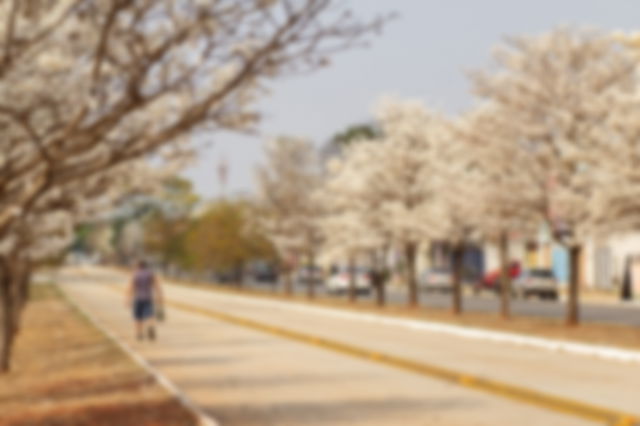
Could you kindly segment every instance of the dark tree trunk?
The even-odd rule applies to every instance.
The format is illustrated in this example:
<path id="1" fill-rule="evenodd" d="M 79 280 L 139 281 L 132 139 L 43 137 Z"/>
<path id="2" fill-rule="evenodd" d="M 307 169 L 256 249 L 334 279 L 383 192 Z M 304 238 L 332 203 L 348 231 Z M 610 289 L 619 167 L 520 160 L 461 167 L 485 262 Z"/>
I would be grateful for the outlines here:
<path id="1" fill-rule="evenodd" d="M 579 297 L 580 275 L 580 265 L 579 265 L 582 248 L 580 245 L 570 247 L 569 251 L 570 253 L 570 274 L 569 291 L 567 304 L 566 323 L 569 326 L 577 326 L 580 320 L 579 311 Z"/>
<path id="2" fill-rule="evenodd" d="M 244 279 L 244 262 L 239 262 L 236 266 L 235 268 L 236 284 L 239 289 L 243 289 Z"/>
<path id="3" fill-rule="evenodd" d="M 416 266 L 417 244 L 413 243 L 407 243 L 405 246 L 405 257 L 407 269 L 408 298 L 408 306 L 415 309 L 418 305 L 418 293 L 416 273 Z"/>
<path id="4" fill-rule="evenodd" d="M 509 241 L 507 232 L 502 232 L 500 236 L 499 248 L 500 254 L 501 278 L 501 317 L 508 320 L 511 316 L 511 308 L 510 304 L 511 298 L 511 278 L 509 268 Z"/>
<path id="5" fill-rule="evenodd" d="M 0 373 L 5 373 L 9 371 L 11 364 L 11 356 L 16 326 L 15 328 L 14 319 L 15 317 L 13 299 L 11 293 L 11 283 L 9 275 L 4 273 L 0 280 L 0 322 Z"/>
<path id="6" fill-rule="evenodd" d="M 16 337 L 19 333 L 22 326 L 21 317 L 29 299 L 30 291 L 31 269 L 31 264 L 26 262 L 21 264 L 21 268 L 16 278 L 16 305 L 17 307 L 14 311 L 15 318 L 14 319 L 14 330 Z"/>
<path id="7" fill-rule="evenodd" d="M 631 257 L 628 255 L 625 261 L 624 273 L 621 290 L 621 300 L 631 300 L 633 297 L 631 286 Z"/>
<path id="8" fill-rule="evenodd" d="M 453 270 L 452 295 L 452 314 L 459 315 L 462 311 L 462 285 L 464 252 L 465 252 L 464 242 L 458 242 L 454 244 L 452 251 Z"/>
<path id="9" fill-rule="evenodd" d="M 350 256 L 348 262 L 348 274 L 349 284 L 348 295 L 348 299 L 350 303 L 355 303 L 357 298 L 356 278 L 356 264 L 354 256 Z"/>
<path id="10" fill-rule="evenodd" d="M 377 306 L 382 307 L 386 304 L 386 292 L 387 270 L 384 257 L 386 250 L 383 249 L 382 253 L 380 255 L 374 251 L 371 256 L 373 265 L 372 272 L 372 284 L 376 293 L 376 302 Z"/>
<path id="11" fill-rule="evenodd" d="M 386 278 L 384 275 L 377 278 L 380 280 L 376 288 L 376 303 L 378 307 L 384 307 L 386 303 Z"/>
<path id="12" fill-rule="evenodd" d="M 312 250 L 308 253 L 309 261 L 309 273 L 307 287 L 307 296 L 310 300 L 315 298 L 315 284 L 314 280 L 315 260 L 315 255 Z"/>
<path id="13" fill-rule="evenodd" d="M 20 320 L 23 310 L 26 305 L 29 291 L 28 287 L 30 278 L 30 264 L 26 262 L 14 260 L 0 259 L 0 373 L 8 372 L 11 366 L 11 356 L 14 342 L 19 330 Z"/>

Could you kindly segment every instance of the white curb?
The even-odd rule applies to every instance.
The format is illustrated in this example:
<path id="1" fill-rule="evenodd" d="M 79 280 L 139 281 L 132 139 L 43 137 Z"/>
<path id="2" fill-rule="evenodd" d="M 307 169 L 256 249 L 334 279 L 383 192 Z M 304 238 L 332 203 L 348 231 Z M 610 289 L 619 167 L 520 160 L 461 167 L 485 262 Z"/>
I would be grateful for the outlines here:
<path id="1" fill-rule="evenodd" d="M 68 293 L 63 290 L 61 286 L 58 286 L 64 293 L 68 302 L 85 315 L 93 325 L 103 333 L 126 353 L 139 365 L 146 371 L 163 387 L 197 418 L 199 426 L 220 426 L 220 423 L 204 412 L 166 377 L 145 360 L 142 356 L 133 350 L 129 345 L 119 338 L 109 330 L 99 321 L 76 303 Z"/>
<path id="2" fill-rule="evenodd" d="M 623 349 L 615 347 L 528 336 L 523 334 L 485 330 L 477 328 L 445 324 L 424 320 L 415 320 L 400 318 L 393 318 L 383 315 L 364 313 L 350 312 L 336 308 L 320 307 L 281 301 L 259 299 L 249 296 L 224 294 L 215 292 L 216 297 L 231 299 L 240 299 L 251 304 L 272 306 L 297 311 L 319 314 L 333 317 L 407 328 L 415 330 L 438 333 L 477 340 L 485 340 L 502 343 L 512 344 L 568 354 L 595 357 L 605 360 L 635 363 L 640 364 L 640 351 Z M 178 288 L 186 288 L 175 284 L 170 284 Z"/>

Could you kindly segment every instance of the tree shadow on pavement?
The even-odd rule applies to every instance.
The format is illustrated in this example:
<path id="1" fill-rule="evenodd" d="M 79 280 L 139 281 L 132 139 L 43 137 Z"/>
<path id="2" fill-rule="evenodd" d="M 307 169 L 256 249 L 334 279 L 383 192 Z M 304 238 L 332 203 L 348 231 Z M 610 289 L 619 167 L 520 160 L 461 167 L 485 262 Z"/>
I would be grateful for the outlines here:
<path id="1" fill-rule="evenodd" d="M 159 356 L 149 357 L 149 361 L 154 367 L 161 368 L 172 366 L 179 366 L 183 365 L 187 366 L 200 365 L 208 365 L 225 364 L 240 361 L 238 357 L 231 358 L 231 357 L 218 356 L 209 354 L 205 354 L 193 356 L 186 356 L 177 354 L 176 356 Z"/>
<path id="2" fill-rule="evenodd" d="M 244 388 L 250 390 L 262 387 L 272 388 L 270 387 L 297 385 L 306 385 L 335 382 L 337 387 L 342 383 L 351 383 L 369 379 L 369 375 L 343 374 L 325 374 L 321 375 L 315 374 L 290 374 L 288 375 L 279 374 L 275 375 L 263 376 L 248 375 L 244 376 L 238 375 L 223 377 L 202 377 L 180 380 L 180 386 L 186 389 L 212 389 L 217 391 L 227 389 L 227 390 Z"/>
<path id="3" fill-rule="evenodd" d="M 322 402 L 316 401 L 298 401 L 264 405 L 237 404 L 212 406 L 204 408 L 226 426 L 302 425 L 366 424 L 383 424 L 397 425 L 413 423 L 411 413 L 419 410 L 433 412 L 439 417 L 450 411 L 456 411 L 472 409 L 479 404 L 471 400 L 457 398 L 425 399 L 390 398 L 386 399 L 366 399 Z M 389 421 L 384 421 L 387 416 Z"/>

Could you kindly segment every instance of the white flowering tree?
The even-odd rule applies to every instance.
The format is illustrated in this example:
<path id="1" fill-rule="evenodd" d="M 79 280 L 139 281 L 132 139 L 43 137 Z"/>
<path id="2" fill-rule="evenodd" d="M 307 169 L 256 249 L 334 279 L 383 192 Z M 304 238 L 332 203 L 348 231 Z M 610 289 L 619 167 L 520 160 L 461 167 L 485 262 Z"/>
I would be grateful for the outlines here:
<path id="1" fill-rule="evenodd" d="M 465 257 L 469 244 L 478 237 L 482 220 L 487 218 L 481 214 L 486 188 L 485 181 L 485 170 L 481 163 L 476 150 L 463 138 L 456 136 L 453 126 L 449 123 L 447 130 L 440 143 L 437 150 L 437 161 L 433 162 L 430 183 L 434 188 L 433 204 L 437 207 L 432 209 L 433 219 L 438 225 L 436 234 L 439 239 L 449 242 L 451 249 L 452 273 L 452 299 L 451 312 L 456 315 L 461 313 L 463 308 L 462 286 L 465 275 Z"/>
<path id="2" fill-rule="evenodd" d="M 0 309 L 2 316 L 2 348 L 1 359 L 7 369 L 13 339 L 20 329 L 20 316 L 28 300 L 30 278 L 33 268 L 41 264 L 59 260 L 74 238 L 76 226 L 86 221 L 99 217 L 112 209 L 123 195 L 137 193 L 148 193 L 155 190 L 155 184 L 176 170 L 171 167 L 149 167 L 139 161 L 125 166 L 117 167 L 108 172 L 84 181 L 73 181 L 51 191 L 43 199 L 21 214 L 20 219 L 13 225 L 12 232 L 1 241 L 3 254 L 0 258 L 0 269 L 2 273 L 3 285 L 2 289 L 3 303 Z"/>
<path id="3" fill-rule="evenodd" d="M 372 191 L 370 198 L 378 198 L 377 212 L 384 219 L 377 222 L 380 234 L 386 236 L 403 254 L 407 268 L 408 306 L 415 307 L 418 303 L 416 260 L 421 245 L 442 234 L 442 229 L 436 196 L 440 182 L 434 178 L 434 171 L 440 161 L 441 149 L 448 140 L 449 134 L 447 122 L 441 115 L 428 109 L 419 101 L 402 101 L 390 98 L 380 102 L 376 110 L 376 117 L 383 137 L 375 145 L 376 155 L 367 172 L 367 191 Z"/>
<path id="4" fill-rule="evenodd" d="M 510 261 L 509 248 L 510 235 L 517 233 L 521 236 L 534 236 L 544 219 L 542 214 L 547 186 L 545 179 L 540 180 L 539 165 L 531 161 L 529 153 L 519 142 L 519 135 L 514 132 L 504 111 L 497 108 L 495 104 L 485 102 L 459 119 L 454 129 L 458 141 L 462 143 L 464 151 L 460 156 L 468 162 L 470 170 L 464 174 L 464 185 L 472 190 L 459 194 L 471 221 L 470 225 L 479 237 L 498 245 L 501 271 L 501 314 L 504 319 L 511 317 L 510 302 L 512 293 L 510 276 L 508 270 Z"/>
<path id="5" fill-rule="evenodd" d="M 101 195 L 97 188 L 112 187 L 111 179 L 117 179 L 118 166 L 147 158 L 173 157 L 190 150 L 187 137 L 198 131 L 245 130 L 259 119 L 254 102 L 263 95 L 268 81 L 282 75 L 314 70 L 325 65 L 333 53 L 359 44 L 365 34 L 380 27 L 381 20 L 361 23 L 340 3 L 328 0 L 250 0 L 246 1 L 158 0 L 125 1 L 87 0 L 0 0 L 0 267 L 3 333 L 0 369 L 8 370 L 10 349 L 17 320 L 15 295 L 29 276 L 30 267 L 15 267 L 14 258 L 26 258 L 25 265 L 32 262 L 24 241 L 48 241 L 45 231 L 38 237 L 31 235 L 39 230 L 30 227 L 35 217 L 63 209 L 73 216 L 77 210 L 84 211 Z M 70 190 L 78 204 L 67 202 Z M 14 278 L 26 274 L 26 279 Z"/>
<path id="6" fill-rule="evenodd" d="M 343 149 L 342 157 L 330 160 L 327 169 L 327 176 L 321 191 L 321 199 L 326 208 L 325 216 L 321 219 L 321 226 L 325 241 L 324 250 L 333 257 L 339 257 L 348 259 L 350 271 L 355 268 L 356 258 L 364 256 L 370 257 L 374 273 L 383 272 L 386 261 L 384 256 L 391 241 L 389 233 L 384 222 L 386 218 L 380 208 L 384 200 L 373 183 L 375 170 L 383 160 L 384 150 L 381 149 L 379 141 L 372 141 L 368 137 L 361 139 L 351 139 Z M 384 279 L 380 279 L 375 284 L 378 305 L 383 305 L 385 301 Z M 355 273 L 349 273 L 349 300 L 353 302 L 356 298 Z"/>
<path id="7" fill-rule="evenodd" d="M 610 37 L 594 32 L 561 29 L 535 37 L 510 38 L 496 52 L 497 69 L 493 72 L 480 72 L 473 75 L 474 89 L 479 96 L 492 100 L 498 106 L 498 114 L 503 114 L 517 137 L 513 142 L 526 151 L 535 180 L 545 188 L 543 202 L 538 204 L 539 212 L 549 224 L 557 241 L 568 247 L 570 253 L 571 273 L 567 314 L 567 324 L 578 324 L 579 260 L 584 242 L 603 226 L 619 222 L 625 217 L 604 215 L 611 190 L 617 187 L 627 190 L 632 182 L 622 171 L 629 172 L 630 163 L 620 155 L 637 150 L 637 118 L 640 106 L 637 97 L 637 64 L 633 57 Z"/>
<path id="8" fill-rule="evenodd" d="M 279 252 L 283 262 L 285 292 L 289 295 L 292 291 L 291 272 L 300 257 L 305 257 L 309 267 L 314 268 L 318 249 L 323 240 L 319 222 L 323 216 L 324 207 L 318 195 L 321 182 L 319 163 L 316 150 L 310 141 L 294 137 L 281 137 L 269 141 L 266 146 L 266 161 L 257 171 L 257 180 L 258 190 L 254 218 L 259 228 L 268 235 Z M 308 297 L 314 297 L 314 280 L 308 280 Z"/>

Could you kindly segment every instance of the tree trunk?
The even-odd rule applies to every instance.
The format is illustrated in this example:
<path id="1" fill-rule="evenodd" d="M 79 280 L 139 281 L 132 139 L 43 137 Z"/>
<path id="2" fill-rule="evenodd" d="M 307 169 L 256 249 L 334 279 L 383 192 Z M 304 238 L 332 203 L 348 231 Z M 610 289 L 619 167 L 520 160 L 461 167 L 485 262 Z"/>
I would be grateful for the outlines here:
<path id="1" fill-rule="evenodd" d="M 10 368 L 11 355 L 14 337 L 15 337 L 15 325 L 13 324 L 14 316 L 14 309 L 10 292 L 10 285 L 8 277 L 2 277 L 0 285 L 0 322 L 0 374 L 8 372 Z"/>
<path id="2" fill-rule="evenodd" d="M 371 258 L 373 266 L 372 271 L 372 284 L 376 293 L 376 302 L 377 306 L 382 307 L 385 305 L 386 299 L 386 293 L 385 295 L 387 276 L 387 270 L 384 257 L 385 251 L 384 249 L 380 256 L 374 250 L 372 253 Z"/>
<path id="3" fill-rule="evenodd" d="M 355 303 L 357 298 L 356 277 L 356 265 L 354 256 L 350 256 L 348 262 L 348 274 L 349 284 L 348 295 L 348 299 L 350 303 Z"/>
<path id="4" fill-rule="evenodd" d="M 509 268 L 509 241 L 507 232 L 502 232 L 500 236 L 499 248 L 500 254 L 501 278 L 501 317 L 508 320 L 511 316 L 511 308 L 510 304 L 511 298 L 511 278 Z"/>
<path id="5" fill-rule="evenodd" d="M 408 298 L 408 306 L 411 308 L 416 308 L 418 305 L 418 292 L 416 274 L 416 266 L 417 244 L 413 243 L 407 243 L 405 246 L 405 257 L 407 269 Z"/>
<path id="6" fill-rule="evenodd" d="M 465 247 L 463 242 L 458 242 L 454 244 L 452 251 L 453 262 L 452 303 L 452 312 L 455 316 L 461 314 L 462 310 L 462 287 L 461 289 L 464 262 L 463 264 Z"/>
<path id="7" fill-rule="evenodd" d="M 28 301 L 30 290 L 31 266 L 29 262 L 21 262 L 18 270 L 14 278 L 13 288 L 14 292 L 14 303 L 15 307 L 13 312 L 14 316 L 13 322 L 14 330 L 14 338 L 19 334 L 21 327 L 21 317 Z"/>
<path id="8" fill-rule="evenodd" d="M 245 275 L 244 277 L 244 271 L 245 267 L 244 262 L 239 262 L 236 267 L 236 274 L 235 272 L 237 284 L 238 289 L 242 289 L 243 287 Z"/>
<path id="9" fill-rule="evenodd" d="M 26 266 L 16 262 L 10 266 L 5 258 L 0 267 L 0 374 L 8 372 L 11 366 L 11 357 L 13 346 L 19 327 L 20 314 L 26 302 L 21 296 L 26 296 L 27 292 L 22 286 L 28 285 L 28 273 L 26 269 L 22 275 L 19 267 Z"/>
<path id="10" fill-rule="evenodd" d="M 567 305 L 566 325 L 570 326 L 577 326 L 579 323 L 579 296 L 580 274 L 580 269 L 579 265 L 582 248 L 580 245 L 570 247 L 569 251 L 570 253 L 570 274 L 569 291 Z"/>
<path id="11" fill-rule="evenodd" d="M 313 251 L 314 250 L 310 250 L 308 254 L 309 260 L 309 274 L 307 286 L 307 296 L 310 300 L 315 298 L 315 285 L 314 281 L 315 259 L 315 255 Z"/>

